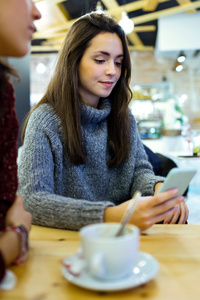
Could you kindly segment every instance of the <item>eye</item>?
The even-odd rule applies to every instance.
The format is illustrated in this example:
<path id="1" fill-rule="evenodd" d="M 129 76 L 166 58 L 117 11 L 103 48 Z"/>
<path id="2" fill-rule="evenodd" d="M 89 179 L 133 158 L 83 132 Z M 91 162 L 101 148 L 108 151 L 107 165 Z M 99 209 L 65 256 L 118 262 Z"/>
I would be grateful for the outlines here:
<path id="1" fill-rule="evenodd" d="M 122 62 L 117 62 L 116 60 L 115 64 L 117 67 L 121 67 L 122 66 Z"/>
<path id="2" fill-rule="evenodd" d="M 105 60 L 101 59 L 94 59 L 96 63 L 101 64 L 105 62 Z"/>

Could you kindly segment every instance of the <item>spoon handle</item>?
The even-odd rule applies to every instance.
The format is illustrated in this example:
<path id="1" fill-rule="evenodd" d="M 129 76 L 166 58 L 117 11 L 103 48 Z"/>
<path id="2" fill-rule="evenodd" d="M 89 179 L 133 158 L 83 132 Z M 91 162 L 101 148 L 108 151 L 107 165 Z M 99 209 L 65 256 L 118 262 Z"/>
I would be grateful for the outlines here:
<path id="1" fill-rule="evenodd" d="M 127 224 L 131 217 L 134 211 L 138 201 L 141 196 L 141 192 L 137 191 L 136 191 L 134 195 L 130 201 L 124 214 L 121 221 L 121 225 L 116 235 L 116 236 L 120 236 L 121 235 L 126 224 Z"/>

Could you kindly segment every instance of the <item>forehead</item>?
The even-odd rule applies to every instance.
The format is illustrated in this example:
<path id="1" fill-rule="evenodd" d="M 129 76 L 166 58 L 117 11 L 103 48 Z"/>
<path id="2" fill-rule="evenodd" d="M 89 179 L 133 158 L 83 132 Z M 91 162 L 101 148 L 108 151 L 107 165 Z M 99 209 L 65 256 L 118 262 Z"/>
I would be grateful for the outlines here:
<path id="1" fill-rule="evenodd" d="M 118 56 L 123 54 L 123 47 L 122 42 L 118 35 L 116 33 L 102 32 L 97 35 L 90 41 L 90 45 L 89 46 L 86 50 L 85 52 L 91 53 L 92 52 L 107 52 L 114 55 Z"/>

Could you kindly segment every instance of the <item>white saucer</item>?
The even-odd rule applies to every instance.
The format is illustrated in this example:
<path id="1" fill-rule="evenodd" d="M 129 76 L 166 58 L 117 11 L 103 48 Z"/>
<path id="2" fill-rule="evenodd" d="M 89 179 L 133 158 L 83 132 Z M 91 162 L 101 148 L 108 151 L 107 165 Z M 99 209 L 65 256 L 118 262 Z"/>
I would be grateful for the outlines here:
<path id="1" fill-rule="evenodd" d="M 143 252 L 139 252 L 136 264 L 133 270 L 133 273 L 127 276 L 120 279 L 114 280 L 99 280 L 89 274 L 86 269 L 82 269 L 80 276 L 74 276 L 66 267 L 62 266 L 62 272 L 65 278 L 70 282 L 76 285 L 87 289 L 99 291 L 118 291 L 139 286 L 149 281 L 155 277 L 158 272 L 159 268 L 159 264 L 157 260 L 149 254 Z M 77 254 L 75 254 L 64 259 L 66 264 L 67 263 L 69 264 L 74 262 Z"/>

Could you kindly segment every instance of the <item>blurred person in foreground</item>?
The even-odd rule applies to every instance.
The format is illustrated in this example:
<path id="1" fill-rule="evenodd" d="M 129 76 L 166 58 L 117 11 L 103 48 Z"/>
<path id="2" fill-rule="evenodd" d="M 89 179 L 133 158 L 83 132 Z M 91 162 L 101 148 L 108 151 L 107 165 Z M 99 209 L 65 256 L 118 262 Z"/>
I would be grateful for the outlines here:
<path id="1" fill-rule="evenodd" d="M 2 59 L 0 62 L 0 148 L 0 283 L 6 274 L 6 267 L 12 263 L 20 264 L 26 260 L 28 252 L 28 234 L 31 228 L 31 222 L 32 218 L 31 214 L 24 209 L 24 204 L 22 196 L 16 194 L 18 185 L 17 172 L 17 150 L 18 122 L 15 110 L 15 99 L 14 90 L 10 78 L 11 76 L 18 77 L 17 73 L 12 67 L 5 63 L 5 58 L 10 57 L 23 57 L 28 53 L 31 38 L 35 29 L 33 22 L 41 17 L 39 12 L 31 0 L 0 0 L 0 55 Z"/>

